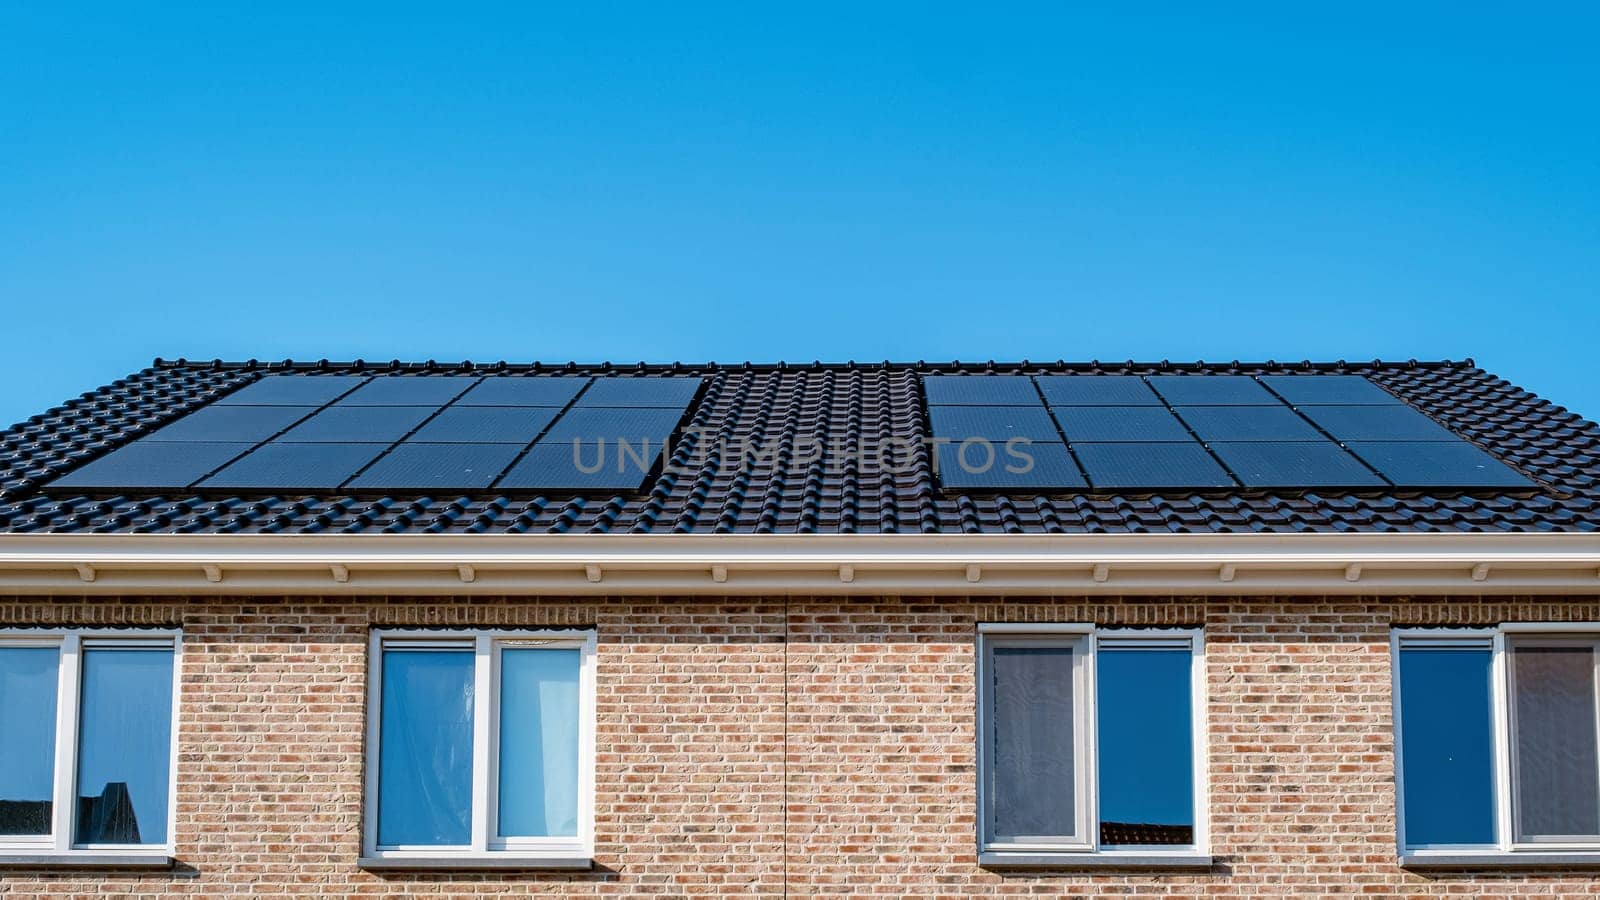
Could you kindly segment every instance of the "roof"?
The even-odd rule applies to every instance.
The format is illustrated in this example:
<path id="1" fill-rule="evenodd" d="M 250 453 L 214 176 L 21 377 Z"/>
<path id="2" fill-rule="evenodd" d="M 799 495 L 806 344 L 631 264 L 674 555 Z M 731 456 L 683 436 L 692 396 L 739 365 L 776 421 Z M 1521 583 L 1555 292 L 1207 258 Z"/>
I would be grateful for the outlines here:
<path id="1" fill-rule="evenodd" d="M 13 427 L 0 435 L 0 531 L 11 533 L 959 533 L 1591 531 L 1600 525 L 1600 427 L 1478 368 L 1471 362 L 1279 363 L 938 363 L 670 365 L 491 364 L 157 361 L 150 367 Z M 269 374 L 364 373 L 547 374 L 704 377 L 706 386 L 687 417 L 691 428 L 786 446 L 821 434 L 843 443 L 929 436 L 920 382 L 924 375 L 979 374 L 1256 375 L 1332 373 L 1364 376 L 1538 482 L 1533 490 L 1423 491 L 1220 491 L 1129 494 L 1019 491 L 967 493 L 942 489 L 924 452 L 915 464 L 890 472 L 854 464 L 797 466 L 781 451 L 773 461 L 697 456 L 684 444 L 674 458 L 697 463 L 683 472 L 665 471 L 637 491 L 575 494 L 351 495 L 323 492 L 236 496 L 214 493 L 81 493 L 43 487 L 59 476 Z"/>

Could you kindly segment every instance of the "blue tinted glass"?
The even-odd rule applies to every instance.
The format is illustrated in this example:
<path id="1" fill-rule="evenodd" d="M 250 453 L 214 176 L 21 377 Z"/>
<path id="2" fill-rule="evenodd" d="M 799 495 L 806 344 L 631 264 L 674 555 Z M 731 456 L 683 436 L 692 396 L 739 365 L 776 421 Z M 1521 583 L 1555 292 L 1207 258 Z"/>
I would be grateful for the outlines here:
<path id="1" fill-rule="evenodd" d="M 81 694 L 79 716 L 77 842 L 81 844 L 162 844 L 167 842 L 172 722 L 173 650 L 166 648 L 90 647 L 85 647 L 81 655 Z"/>
<path id="2" fill-rule="evenodd" d="M 1491 722 L 1491 652 L 1488 647 L 1452 649 L 1403 648 L 1399 655 L 1401 761 L 1405 839 L 1409 846 L 1495 843 Z"/>
<path id="3" fill-rule="evenodd" d="M 1099 803 L 1102 845 L 1193 843 L 1194 805 L 1191 671 L 1192 655 L 1188 648 L 1132 649 L 1103 644 L 1096 657 Z"/>
<path id="4" fill-rule="evenodd" d="M 579 649 L 506 649 L 501 653 L 499 721 L 499 831 L 502 836 L 577 836 L 579 771 Z"/>
<path id="5" fill-rule="evenodd" d="M 51 833 L 59 652 L 56 648 L 16 648 L 0 648 L 0 762 L 0 835 L 42 835 Z"/>
<path id="6" fill-rule="evenodd" d="M 469 845 L 471 838 L 471 793 L 473 766 L 474 653 L 469 649 L 455 650 L 386 650 L 383 660 L 379 762 L 378 843 L 384 846 L 429 845 Z"/>

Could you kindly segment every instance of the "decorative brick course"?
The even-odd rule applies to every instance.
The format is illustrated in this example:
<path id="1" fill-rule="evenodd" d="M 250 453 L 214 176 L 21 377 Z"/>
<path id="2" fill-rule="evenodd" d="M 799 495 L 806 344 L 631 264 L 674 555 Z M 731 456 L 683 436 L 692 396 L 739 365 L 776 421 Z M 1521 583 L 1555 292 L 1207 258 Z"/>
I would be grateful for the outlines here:
<path id="1" fill-rule="evenodd" d="M 1171 599 L 998 601 L 902 598 L 674 599 L 408 601 L 0 599 L 0 626 L 182 626 L 185 632 L 176 835 L 180 868 L 170 873 L 0 870 L 0 894 L 15 896 L 123 895 L 211 897 L 525 895 L 632 897 L 739 896 L 983 897 L 987 896 L 1316 897 L 1377 896 L 1600 896 L 1600 879 L 1582 871 L 1420 874 L 1395 865 L 1389 626 L 1600 619 L 1600 597 L 1564 601 Z M 977 867 L 974 839 L 974 632 L 979 621 L 1085 622 L 1134 626 L 1204 626 L 1207 658 L 1213 869 L 1203 872 L 1004 872 Z M 359 870 L 367 638 L 372 627 L 594 627 L 598 633 L 597 869 L 589 873 L 376 873 Z"/>

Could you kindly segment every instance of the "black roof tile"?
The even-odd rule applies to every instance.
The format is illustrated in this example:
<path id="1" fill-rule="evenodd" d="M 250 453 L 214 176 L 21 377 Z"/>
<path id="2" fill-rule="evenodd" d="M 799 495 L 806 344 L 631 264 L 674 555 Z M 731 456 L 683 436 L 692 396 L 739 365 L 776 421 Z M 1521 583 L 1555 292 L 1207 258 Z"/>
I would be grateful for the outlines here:
<path id="1" fill-rule="evenodd" d="M 661 365 L 338 363 L 225 364 L 157 361 L 155 365 L 0 433 L 0 532 L 535 533 L 813 532 L 862 533 L 1461 531 L 1595 530 L 1600 527 L 1600 427 L 1467 363 L 988 363 Z M 503 379 L 538 374 L 694 377 L 705 381 L 669 467 L 635 491 L 522 495 L 486 491 L 341 495 L 325 491 L 247 496 L 45 488 L 49 481 L 270 374 L 312 376 L 493 375 Z M 1312 491 L 1252 490 L 1080 493 L 1023 489 L 1001 493 L 944 491 L 935 479 L 919 378 L 925 375 L 1309 375 L 1360 375 L 1537 480 L 1533 489 Z M 808 448 L 819 443 L 832 451 L 824 464 Z M 891 466 L 866 451 L 887 453 Z"/>

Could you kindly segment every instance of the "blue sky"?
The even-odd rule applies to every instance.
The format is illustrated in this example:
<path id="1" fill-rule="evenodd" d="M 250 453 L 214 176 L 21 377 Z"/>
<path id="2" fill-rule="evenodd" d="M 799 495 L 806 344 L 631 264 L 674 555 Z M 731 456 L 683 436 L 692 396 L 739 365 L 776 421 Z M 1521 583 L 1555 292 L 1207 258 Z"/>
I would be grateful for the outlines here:
<path id="1" fill-rule="evenodd" d="M 1591 351 L 1600 317 L 1600 8 L 1572 3 L 1519 12 L 1468 4 L 1341 5 L 1338 10 L 1239 4 L 1220 12 L 1180 4 L 1073 10 L 1064 5 L 511 5 L 301 5 L 0 5 L 0 308 L 8 338 L 0 381 L 0 419 L 15 421 L 146 365 L 152 357 L 670 360 L 1473 357 L 1493 371 L 1592 417 L 1600 415 Z"/>

